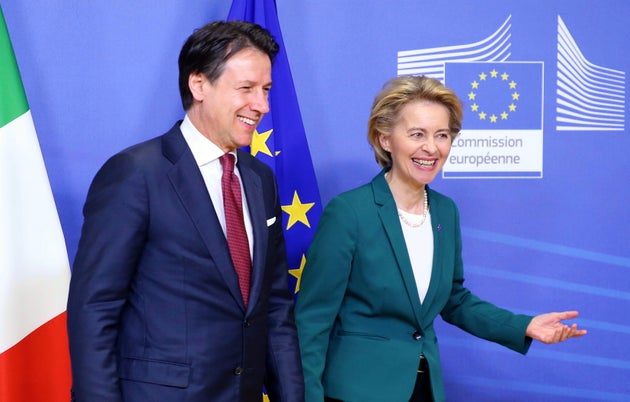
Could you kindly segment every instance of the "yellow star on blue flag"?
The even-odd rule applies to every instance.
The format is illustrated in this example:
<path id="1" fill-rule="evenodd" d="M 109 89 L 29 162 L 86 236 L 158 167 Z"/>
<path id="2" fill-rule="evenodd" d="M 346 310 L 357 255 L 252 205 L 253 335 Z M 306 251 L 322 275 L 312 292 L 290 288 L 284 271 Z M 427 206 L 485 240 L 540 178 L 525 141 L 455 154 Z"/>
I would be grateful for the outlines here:
<path id="1" fill-rule="evenodd" d="M 298 195 L 297 191 L 295 191 L 291 205 L 284 205 L 280 208 L 289 215 L 289 220 L 287 225 L 286 230 L 290 229 L 296 222 L 301 222 L 305 225 L 310 228 L 310 224 L 308 220 L 307 213 L 316 203 L 302 203 Z"/>
<path id="2" fill-rule="evenodd" d="M 298 293 L 299 291 L 301 280 L 302 273 L 306 263 L 306 259 L 305 255 L 302 255 L 302 257 L 299 268 L 295 269 L 291 269 L 287 272 L 291 275 L 296 278 L 296 283 L 294 293 Z"/>
<path id="3" fill-rule="evenodd" d="M 253 134 L 252 141 L 250 147 L 250 152 L 252 156 L 257 156 L 258 153 L 261 152 L 266 155 L 273 156 L 267 145 L 267 141 L 273 132 L 273 128 L 264 132 L 260 133 L 256 129 Z"/>

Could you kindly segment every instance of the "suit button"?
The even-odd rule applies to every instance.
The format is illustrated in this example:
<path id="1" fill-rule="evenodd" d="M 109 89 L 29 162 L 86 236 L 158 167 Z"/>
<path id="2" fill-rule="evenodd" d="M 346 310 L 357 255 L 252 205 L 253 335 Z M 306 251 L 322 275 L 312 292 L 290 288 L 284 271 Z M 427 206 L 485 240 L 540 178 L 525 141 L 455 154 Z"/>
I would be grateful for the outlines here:
<path id="1" fill-rule="evenodd" d="M 247 320 L 246 319 L 243 323 L 243 325 L 245 328 L 249 328 L 251 325 L 251 323 Z"/>
<path id="2" fill-rule="evenodd" d="M 414 340 L 418 340 L 422 339 L 422 335 L 419 331 L 415 331 L 412 335 L 412 336 Z"/>
<path id="3" fill-rule="evenodd" d="M 236 375 L 241 375 L 243 373 L 244 369 L 242 367 L 238 367 L 234 369 L 233 373 Z"/>

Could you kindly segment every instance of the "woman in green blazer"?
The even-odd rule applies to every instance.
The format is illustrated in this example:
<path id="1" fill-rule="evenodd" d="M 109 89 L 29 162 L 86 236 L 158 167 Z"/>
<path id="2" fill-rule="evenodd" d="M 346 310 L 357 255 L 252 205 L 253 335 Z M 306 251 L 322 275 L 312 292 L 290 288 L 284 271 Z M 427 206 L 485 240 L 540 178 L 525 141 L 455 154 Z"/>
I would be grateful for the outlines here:
<path id="1" fill-rule="evenodd" d="M 518 315 L 481 300 L 464 287 L 461 235 L 457 207 L 451 199 L 428 188 L 448 157 L 452 142 L 459 132 L 463 113 L 461 103 L 453 92 L 434 79 L 408 76 L 392 79 L 375 98 L 370 117 L 368 136 L 378 162 L 384 169 L 369 183 L 335 197 L 324 210 L 303 271 L 296 309 L 296 316 L 306 387 L 306 401 L 382 402 L 445 401 L 437 337 L 432 324 L 438 313 L 447 321 L 476 336 L 498 343 L 523 354 L 527 352 L 532 339 L 553 343 L 584 335 L 586 331 L 562 324 L 562 320 L 576 318 L 577 312 L 550 313 L 534 317 Z"/>

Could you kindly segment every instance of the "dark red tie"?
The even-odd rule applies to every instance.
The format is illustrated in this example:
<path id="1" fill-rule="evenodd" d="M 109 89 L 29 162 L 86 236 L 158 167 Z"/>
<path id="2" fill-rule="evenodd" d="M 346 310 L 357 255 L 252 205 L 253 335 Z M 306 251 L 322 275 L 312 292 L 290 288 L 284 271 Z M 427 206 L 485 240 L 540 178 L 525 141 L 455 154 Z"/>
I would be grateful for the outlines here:
<path id="1" fill-rule="evenodd" d="M 241 189 L 238 177 L 234 174 L 235 156 L 227 152 L 219 158 L 223 169 L 222 180 L 221 180 L 226 223 L 227 238 L 229 249 L 234 266 L 239 279 L 240 288 L 244 303 L 247 307 L 250 287 L 251 263 L 248 240 L 244 222 L 242 203 Z"/>

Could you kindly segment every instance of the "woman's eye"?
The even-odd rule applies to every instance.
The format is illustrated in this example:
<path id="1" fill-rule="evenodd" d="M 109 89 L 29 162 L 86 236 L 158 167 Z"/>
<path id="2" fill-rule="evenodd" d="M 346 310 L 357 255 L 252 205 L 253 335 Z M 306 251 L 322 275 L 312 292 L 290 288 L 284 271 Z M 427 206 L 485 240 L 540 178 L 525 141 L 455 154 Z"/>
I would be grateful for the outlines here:
<path id="1" fill-rule="evenodd" d="M 448 133 L 444 132 L 437 134 L 437 138 L 444 140 L 445 139 L 447 139 L 451 136 Z"/>

